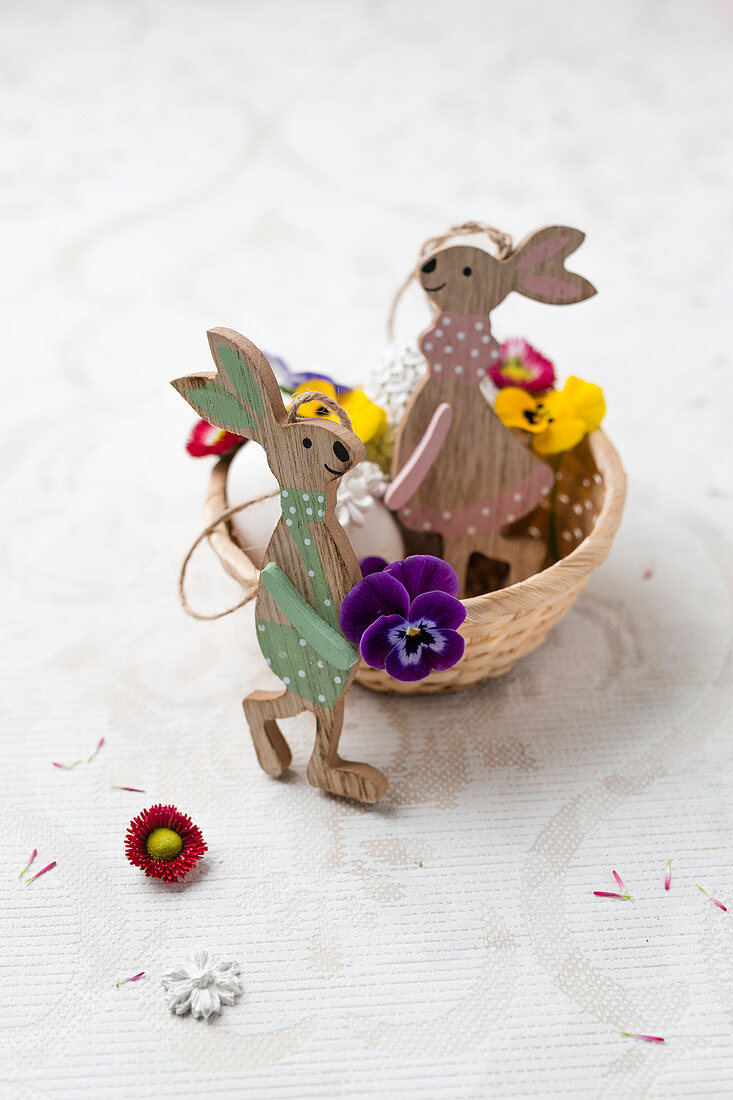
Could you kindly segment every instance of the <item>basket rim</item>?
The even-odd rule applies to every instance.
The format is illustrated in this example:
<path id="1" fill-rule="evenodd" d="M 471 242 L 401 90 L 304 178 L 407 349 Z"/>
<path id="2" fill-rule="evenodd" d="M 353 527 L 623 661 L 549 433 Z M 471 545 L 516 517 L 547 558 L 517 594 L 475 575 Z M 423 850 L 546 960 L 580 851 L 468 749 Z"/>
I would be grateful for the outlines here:
<path id="1" fill-rule="evenodd" d="M 604 480 L 604 499 L 593 529 L 574 550 L 564 558 L 531 577 L 500 590 L 463 599 L 467 611 L 465 624 L 484 624 L 519 613 L 524 613 L 575 587 L 606 559 L 620 523 L 626 496 L 627 478 L 618 453 L 604 432 L 599 429 L 589 435 L 588 440 L 592 456 Z M 229 521 L 223 521 L 209 536 L 209 542 L 227 573 L 240 583 L 249 587 L 258 583 L 259 571 L 235 538 Z M 211 524 L 227 507 L 227 475 L 233 454 L 220 458 L 211 471 L 204 507 L 206 521 Z"/>

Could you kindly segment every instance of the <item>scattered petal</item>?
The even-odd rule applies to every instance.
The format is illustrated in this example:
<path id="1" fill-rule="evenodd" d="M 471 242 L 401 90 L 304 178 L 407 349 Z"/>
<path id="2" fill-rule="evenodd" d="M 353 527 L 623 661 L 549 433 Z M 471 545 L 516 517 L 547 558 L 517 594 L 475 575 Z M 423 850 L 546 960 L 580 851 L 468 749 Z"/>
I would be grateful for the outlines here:
<path id="1" fill-rule="evenodd" d="M 56 861 L 52 861 L 38 872 L 32 877 L 26 880 L 26 884 L 29 884 L 34 881 L 39 877 L 56 866 Z"/>
<path id="2" fill-rule="evenodd" d="M 84 760 L 75 760 L 70 766 L 56 761 L 52 762 L 54 767 L 64 770 L 72 770 L 80 764 L 91 762 L 103 746 L 105 742 L 104 736 L 100 739 L 92 753 Z"/>
<path id="3" fill-rule="evenodd" d="M 670 889 L 671 877 L 671 860 L 668 859 L 666 867 L 664 886 L 665 891 L 668 891 Z"/>
<path id="4" fill-rule="evenodd" d="M 594 896 L 612 898 L 620 899 L 625 900 L 631 900 L 631 896 L 627 893 L 619 893 L 603 891 L 593 891 Z"/>
<path id="5" fill-rule="evenodd" d="M 727 907 L 718 899 L 713 896 L 699 884 L 697 884 L 699 889 L 719 908 L 727 913 Z"/>
<path id="6" fill-rule="evenodd" d="M 19 875 L 19 878 L 23 878 L 24 874 L 28 871 L 35 859 L 37 854 L 37 849 L 34 848 L 25 866 Z"/>
<path id="7" fill-rule="evenodd" d="M 661 1037 L 650 1035 L 623 1031 L 619 1034 L 626 1037 L 630 1037 L 642 1040 L 648 1042 L 663 1043 L 665 1040 Z"/>
<path id="8" fill-rule="evenodd" d="M 642 575 L 642 579 L 646 580 L 651 579 L 654 575 L 654 571 L 653 567 L 649 566 L 644 570 Z"/>
<path id="9" fill-rule="evenodd" d="M 111 785 L 111 789 L 123 790 L 138 793 L 147 793 L 142 789 L 127 786 Z"/>
<path id="10" fill-rule="evenodd" d="M 144 970 L 128 978 L 122 979 L 115 983 L 115 987 L 118 988 L 123 984 L 137 981 L 145 975 Z"/>
<path id="11" fill-rule="evenodd" d="M 615 880 L 617 884 L 621 890 L 624 894 L 628 893 L 624 884 L 617 872 L 615 870 L 612 872 Z"/>
<path id="12" fill-rule="evenodd" d="M 87 759 L 87 763 L 92 761 L 97 754 L 103 746 L 105 740 L 103 736 L 99 741 L 94 751 L 90 755 Z"/>

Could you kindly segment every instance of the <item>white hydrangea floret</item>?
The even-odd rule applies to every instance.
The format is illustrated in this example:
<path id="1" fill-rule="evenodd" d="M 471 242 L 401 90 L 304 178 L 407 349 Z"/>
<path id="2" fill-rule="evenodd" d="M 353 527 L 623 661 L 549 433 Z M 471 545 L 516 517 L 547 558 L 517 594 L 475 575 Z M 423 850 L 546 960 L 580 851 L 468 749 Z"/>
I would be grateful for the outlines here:
<path id="1" fill-rule="evenodd" d="M 210 952 L 197 946 L 190 956 L 184 959 L 183 963 L 173 968 L 162 976 L 162 985 L 168 996 L 168 1008 L 178 1015 L 184 1015 L 190 1011 L 194 1017 L 207 1020 L 213 1015 L 220 1014 L 223 1005 L 233 1005 L 243 991 L 238 963 L 228 960 L 215 960 Z"/>
<path id="2" fill-rule="evenodd" d="M 417 338 L 413 337 L 406 341 L 392 343 L 388 345 L 379 364 L 373 370 L 369 380 L 364 387 L 367 395 L 386 412 L 389 426 L 395 427 L 401 420 L 408 401 L 420 381 L 427 372 L 427 362 L 418 345 Z"/>

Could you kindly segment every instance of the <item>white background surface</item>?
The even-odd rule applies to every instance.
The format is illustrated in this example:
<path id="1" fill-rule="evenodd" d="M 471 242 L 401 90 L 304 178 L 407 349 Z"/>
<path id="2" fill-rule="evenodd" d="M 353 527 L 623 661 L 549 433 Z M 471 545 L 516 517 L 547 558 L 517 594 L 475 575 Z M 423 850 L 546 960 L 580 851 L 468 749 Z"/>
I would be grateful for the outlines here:
<path id="1" fill-rule="evenodd" d="M 733 904 L 731 780 L 732 640 L 731 128 L 733 15 L 730 4 L 598 3 L 126 3 L 2 4 L 3 418 L 2 657 L 0 1095 L 16 1098 L 261 1097 L 728 1096 L 733 1088 L 733 919 L 704 900 L 696 881 Z M 497 335 L 525 334 L 559 366 L 605 387 L 608 427 L 631 476 L 627 513 L 611 557 L 548 643 L 504 678 L 445 699 L 389 701 L 356 688 L 350 696 L 343 750 L 386 770 L 391 786 L 372 811 L 321 797 L 304 779 L 311 734 L 307 718 L 291 724 L 295 768 L 286 783 L 258 772 L 239 699 L 268 680 L 247 612 L 211 625 L 186 620 L 176 601 L 176 568 L 199 525 L 208 467 L 182 451 L 192 417 L 167 380 L 209 366 L 204 329 L 223 322 L 299 367 L 362 379 L 382 349 L 387 304 L 424 238 L 468 217 L 490 221 L 518 236 L 549 221 L 582 226 L 588 239 L 573 261 L 601 293 L 569 311 L 509 300 L 494 316 Z M 211 849 L 201 869 L 173 888 L 144 879 L 122 856 L 127 820 L 155 800 L 173 801 L 200 825 Z M 246 996 L 212 1025 L 168 1015 L 159 974 L 194 941 L 241 961 Z M 237 592 L 205 553 L 194 579 L 198 600 L 220 607 Z M 32 847 L 58 867 L 28 887 L 16 877 Z M 634 904 L 595 899 L 593 889 L 612 889 L 615 867 L 635 896 Z M 92 764 L 65 774 L 50 764 L 87 755 L 102 734 L 108 742 Z M 620 1038 L 621 1029 L 664 1035 L 663 1047 Z M 402 316 L 405 333 L 425 320 L 416 297 Z M 147 979 L 115 990 L 114 980 L 143 969 Z M 145 787 L 145 796 L 110 790 L 111 783 Z M 662 890 L 666 858 L 672 857 L 673 889 Z"/>

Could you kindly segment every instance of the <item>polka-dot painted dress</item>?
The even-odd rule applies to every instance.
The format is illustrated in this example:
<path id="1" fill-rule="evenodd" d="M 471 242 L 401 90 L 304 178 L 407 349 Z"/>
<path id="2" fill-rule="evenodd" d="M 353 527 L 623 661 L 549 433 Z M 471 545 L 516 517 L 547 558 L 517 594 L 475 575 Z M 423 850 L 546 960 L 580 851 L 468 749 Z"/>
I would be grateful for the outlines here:
<path id="1" fill-rule="evenodd" d="M 351 673 L 328 664 L 289 622 L 274 621 L 281 617 L 271 613 L 274 608 L 266 594 L 258 598 L 255 616 L 257 638 L 266 662 L 287 688 L 314 705 L 332 709 L 346 689 Z M 298 586 L 314 608 L 331 627 L 340 632 L 338 613 L 341 599 L 338 593 L 333 592 L 322 565 L 319 549 L 328 538 L 325 528 L 326 500 L 324 492 L 282 488 L 280 498 L 284 524 L 300 558 L 302 583 Z M 359 659 L 355 652 L 354 664 Z"/>
<path id="2" fill-rule="evenodd" d="M 502 424 L 479 388 L 499 354 L 499 346 L 490 330 L 489 319 L 484 315 L 461 316 L 443 311 L 420 339 L 420 346 L 429 364 L 429 374 L 416 393 L 410 415 L 401 423 L 396 444 L 396 470 L 400 470 L 413 452 L 438 405 L 445 401 L 455 410 L 450 429 L 436 461 L 412 499 L 398 511 L 403 525 L 415 531 L 438 533 L 447 538 L 466 538 L 497 530 L 531 512 L 549 492 L 553 478 L 552 471 Z"/>

